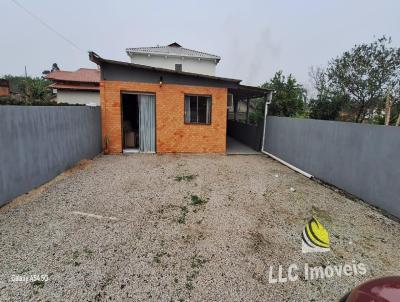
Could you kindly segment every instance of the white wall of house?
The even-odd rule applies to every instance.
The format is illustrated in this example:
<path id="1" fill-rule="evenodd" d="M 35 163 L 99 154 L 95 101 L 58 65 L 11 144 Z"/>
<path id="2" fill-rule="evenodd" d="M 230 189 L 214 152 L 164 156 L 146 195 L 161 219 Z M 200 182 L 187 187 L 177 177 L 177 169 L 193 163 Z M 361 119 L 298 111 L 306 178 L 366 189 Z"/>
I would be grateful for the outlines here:
<path id="1" fill-rule="evenodd" d="M 58 89 L 57 92 L 57 96 L 56 100 L 58 103 L 63 102 L 61 103 L 78 104 L 95 104 L 100 105 L 100 95 L 98 91 L 82 91 L 66 90 L 62 90 Z"/>
<path id="2" fill-rule="evenodd" d="M 137 64 L 145 65 L 155 67 L 170 69 L 175 70 L 175 64 L 182 64 L 182 71 L 202 74 L 215 76 L 217 63 L 213 60 L 209 60 L 193 58 L 183 57 L 166 56 L 144 55 L 136 54 L 131 57 L 131 62 Z"/>

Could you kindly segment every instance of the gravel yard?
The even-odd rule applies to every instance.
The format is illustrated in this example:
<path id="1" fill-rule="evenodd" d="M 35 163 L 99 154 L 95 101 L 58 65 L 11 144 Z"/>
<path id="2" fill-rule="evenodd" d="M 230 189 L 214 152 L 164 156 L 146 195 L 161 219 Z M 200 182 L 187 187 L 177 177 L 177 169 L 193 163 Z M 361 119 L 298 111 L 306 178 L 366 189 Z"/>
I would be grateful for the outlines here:
<path id="1" fill-rule="evenodd" d="M 355 285 L 372 277 L 400 274 L 400 224 L 361 202 L 350 200 L 337 192 L 308 179 L 273 160 L 262 155 L 240 156 L 206 155 L 151 155 L 138 154 L 127 156 L 101 156 L 55 180 L 34 194 L 0 209 L 0 301 L 305 301 L 336 301 Z M 300 268 L 298 281 L 269 284 L 269 269 L 272 264 L 276 276 L 278 264 L 285 269 L 294 262 L 301 268 L 306 263 L 310 266 L 342 265 L 362 262 L 367 266 L 367 273 L 313 280 L 306 280 Z M 331 252 L 303 254 L 301 248 L 301 232 L 313 213 L 330 232 Z M 47 281 L 11 281 L 18 277 L 26 278 L 39 274 L 49 275 Z"/>

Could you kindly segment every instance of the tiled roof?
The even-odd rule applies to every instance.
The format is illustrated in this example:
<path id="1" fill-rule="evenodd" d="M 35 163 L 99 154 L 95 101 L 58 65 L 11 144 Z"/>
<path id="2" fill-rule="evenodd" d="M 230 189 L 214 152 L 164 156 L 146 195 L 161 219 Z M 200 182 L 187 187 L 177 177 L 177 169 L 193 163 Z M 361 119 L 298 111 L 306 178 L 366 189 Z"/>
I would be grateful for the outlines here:
<path id="1" fill-rule="evenodd" d="M 80 85 L 66 84 L 54 83 L 48 86 L 51 88 L 53 88 L 63 90 L 75 90 L 92 91 L 98 91 L 100 90 L 99 86 L 89 85 Z"/>
<path id="2" fill-rule="evenodd" d="M 50 73 L 46 76 L 47 79 L 55 81 L 65 81 L 76 82 L 95 83 L 99 83 L 100 81 L 100 71 L 96 69 L 81 68 L 76 71 L 54 71 Z"/>
<path id="3" fill-rule="evenodd" d="M 204 59 L 215 60 L 219 61 L 221 59 L 219 56 L 211 54 L 190 49 L 182 47 L 178 43 L 174 43 L 165 46 L 147 47 L 131 48 L 127 48 L 126 51 L 128 55 L 140 54 L 144 54 L 164 56 L 171 56 L 188 57 Z"/>

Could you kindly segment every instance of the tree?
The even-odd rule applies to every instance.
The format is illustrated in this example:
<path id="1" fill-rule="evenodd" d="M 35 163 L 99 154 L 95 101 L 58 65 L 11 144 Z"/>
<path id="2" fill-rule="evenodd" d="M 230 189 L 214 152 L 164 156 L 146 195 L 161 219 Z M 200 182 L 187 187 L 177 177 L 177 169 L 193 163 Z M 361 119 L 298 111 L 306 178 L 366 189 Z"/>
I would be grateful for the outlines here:
<path id="1" fill-rule="evenodd" d="M 390 87 L 394 87 L 399 82 L 400 54 L 400 50 L 390 46 L 392 40 L 384 36 L 369 44 L 364 44 L 356 45 L 349 51 L 344 52 L 341 56 L 329 62 L 326 72 L 329 89 L 331 91 L 347 97 L 348 101 L 346 105 L 348 109 L 353 117 L 353 121 L 359 123 L 363 122 L 366 118 L 373 118 L 375 114 L 379 115 L 385 106 L 385 96 Z"/>
<path id="2" fill-rule="evenodd" d="M 52 65 L 51 72 L 55 71 L 59 71 L 60 69 L 57 64 L 58 63 L 53 63 Z"/>
<path id="3" fill-rule="evenodd" d="M 48 75 L 50 72 L 59 71 L 60 69 L 57 64 L 58 63 L 53 63 L 51 69 L 52 70 L 45 70 L 41 73 L 44 75 Z"/>
<path id="4" fill-rule="evenodd" d="M 33 78 L 27 77 L 23 83 L 23 96 L 29 101 L 48 101 L 51 95 L 51 93 L 48 87 L 50 83 L 46 80 L 39 78 Z"/>
<path id="5" fill-rule="evenodd" d="M 6 75 L 5 78 L 9 80 L 11 92 L 18 98 L 17 102 L 29 104 L 33 102 L 48 102 L 52 95 L 50 90 L 48 87 L 50 83 L 49 81 L 38 77 L 34 78 L 17 76 Z"/>
<path id="6" fill-rule="evenodd" d="M 311 68 L 309 74 L 312 81 L 313 86 L 317 93 L 316 97 L 310 99 L 308 106 L 309 108 L 309 117 L 314 119 L 329 120 L 336 120 L 339 116 L 339 114 L 345 102 L 346 97 L 334 92 L 329 88 L 327 76 L 325 71 L 321 68 Z"/>
<path id="7" fill-rule="evenodd" d="M 298 84 L 295 78 L 291 74 L 287 77 L 284 76 L 282 71 L 278 71 L 270 81 L 265 83 L 261 86 L 262 88 L 273 89 L 275 92 L 272 103 L 269 106 L 269 114 L 279 116 L 293 117 L 298 116 L 304 113 L 306 96 L 306 91 L 302 85 Z"/>
<path id="8" fill-rule="evenodd" d="M 396 87 L 390 87 L 387 94 L 386 98 L 385 109 L 385 120 L 384 124 L 387 125 L 391 125 L 400 126 L 400 82 L 399 80 Z"/>
<path id="9" fill-rule="evenodd" d="M 339 114 L 343 105 L 343 99 L 339 96 L 340 97 L 328 98 L 311 99 L 309 103 L 309 117 L 313 119 L 328 120 L 336 120 L 339 116 Z"/>

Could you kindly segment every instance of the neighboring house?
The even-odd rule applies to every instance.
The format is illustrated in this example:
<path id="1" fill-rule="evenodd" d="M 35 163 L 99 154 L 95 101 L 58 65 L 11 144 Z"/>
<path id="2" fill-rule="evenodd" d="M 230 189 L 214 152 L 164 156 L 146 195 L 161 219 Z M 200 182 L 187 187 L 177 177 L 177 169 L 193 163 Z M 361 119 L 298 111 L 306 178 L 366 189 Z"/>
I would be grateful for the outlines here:
<path id="1" fill-rule="evenodd" d="M 210 75 L 215 75 L 216 66 L 221 59 L 219 56 L 185 48 L 175 42 L 166 46 L 147 47 L 131 48 L 127 48 L 126 51 L 131 60 L 132 63 L 155 67 L 170 69 L 178 71 L 190 72 L 194 73 Z"/>
<path id="2" fill-rule="evenodd" d="M 56 95 L 56 101 L 59 103 L 80 104 L 93 105 L 100 105 L 99 83 L 100 81 L 100 71 L 96 69 L 81 68 L 76 71 L 62 71 L 60 70 L 51 72 L 44 77 L 53 82 L 50 86 Z"/>
<path id="3" fill-rule="evenodd" d="M 0 97 L 5 96 L 9 96 L 10 94 L 10 88 L 9 81 L 6 79 L 0 79 Z"/>
<path id="4" fill-rule="evenodd" d="M 99 65 L 101 70 L 100 92 L 102 120 L 102 132 L 104 145 L 110 153 L 133 152 L 157 152 L 226 153 L 228 95 L 231 94 L 236 108 L 239 100 L 261 97 L 266 98 L 271 91 L 257 87 L 245 86 L 240 84 L 241 80 L 213 76 L 148 66 L 105 59 L 90 51 L 89 59 Z"/>

